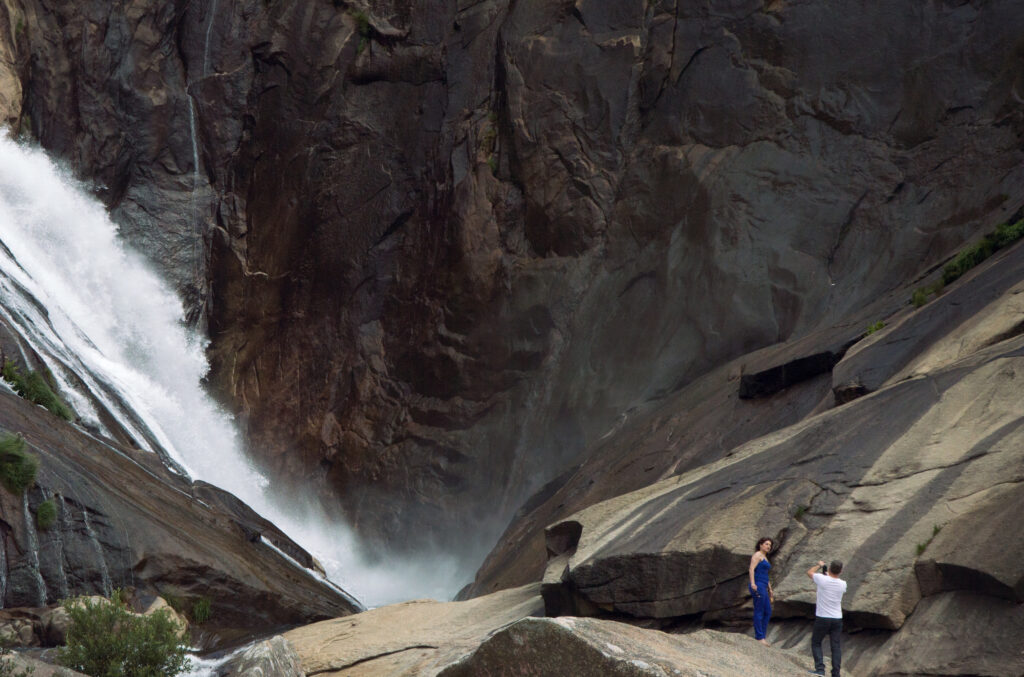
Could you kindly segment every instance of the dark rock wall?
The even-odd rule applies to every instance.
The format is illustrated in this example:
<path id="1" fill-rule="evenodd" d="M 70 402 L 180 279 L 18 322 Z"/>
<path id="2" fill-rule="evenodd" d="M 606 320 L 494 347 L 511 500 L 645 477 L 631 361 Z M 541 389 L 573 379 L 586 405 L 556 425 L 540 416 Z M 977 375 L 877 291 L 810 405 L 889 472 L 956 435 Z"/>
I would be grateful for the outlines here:
<path id="1" fill-rule="evenodd" d="M 25 31 L 10 42 L 33 134 L 96 185 L 125 230 L 184 290 L 191 316 L 209 322 L 214 387 L 241 415 L 257 453 L 282 479 L 338 497 L 350 520 L 367 536 L 408 545 L 434 539 L 486 545 L 526 494 L 577 461 L 636 407 L 745 352 L 825 327 L 934 265 L 967 238 L 1002 221 L 1024 204 L 1021 133 L 1024 15 L 1016 2 L 575 2 L 345 2 L 66 3 L 28 0 L 4 7 L 27 16 Z"/>

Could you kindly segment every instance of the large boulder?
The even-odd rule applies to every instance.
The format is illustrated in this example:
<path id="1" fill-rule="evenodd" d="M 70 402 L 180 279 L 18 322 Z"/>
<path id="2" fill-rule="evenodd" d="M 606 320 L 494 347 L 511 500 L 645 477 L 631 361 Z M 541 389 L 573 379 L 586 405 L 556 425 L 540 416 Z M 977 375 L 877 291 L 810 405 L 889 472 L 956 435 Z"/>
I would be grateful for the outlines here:
<path id="1" fill-rule="evenodd" d="M 463 602 L 442 603 L 431 600 L 417 600 L 370 610 L 351 616 L 325 621 L 286 632 L 283 636 L 298 656 L 303 671 L 308 675 L 334 675 L 433 674 L 471 651 L 490 634 L 511 623 L 544 612 L 535 584 Z"/>
<path id="2" fill-rule="evenodd" d="M 1024 652 L 1024 605 L 968 592 L 946 592 L 925 598 L 903 628 L 886 644 L 876 648 L 858 663 L 861 674 L 882 677 L 896 677 L 906 675 L 918 675 L 924 677 L 963 677 L 978 675 L 989 677 L 1020 674 Z"/>
<path id="3" fill-rule="evenodd" d="M 216 673 L 219 677 L 306 677 L 306 673 L 302 671 L 299 658 L 288 642 L 280 634 L 269 639 L 254 643 L 233 654 L 229 661 L 217 668 Z"/>
<path id="4" fill-rule="evenodd" d="M 648 630 L 612 621 L 567 617 L 554 619 L 525 619 L 500 630 L 489 637 L 471 654 L 438 673 L 439 677 L 465 677 L 506 674 L 541 677 L 559 675 L 635 677 L 702 677 L 706 675 L 725 677 L 744 677 L 750 675 L 777 675 L 807 672 L 812 665 L 809 657 L 776 650 L 770 650 L 741 635 L 706 630 L 687 635 L 671 635 L 655 630 Z"/>

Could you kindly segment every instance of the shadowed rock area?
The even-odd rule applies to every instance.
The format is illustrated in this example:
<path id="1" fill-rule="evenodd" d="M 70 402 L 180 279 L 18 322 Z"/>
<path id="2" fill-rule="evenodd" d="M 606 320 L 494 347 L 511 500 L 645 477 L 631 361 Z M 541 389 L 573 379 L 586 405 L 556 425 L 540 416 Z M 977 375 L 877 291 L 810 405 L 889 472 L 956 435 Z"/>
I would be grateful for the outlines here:
<path id="1" fill-rule="evenodd" d="M 1021 584 L 1024 573 L 1018 539 L 1012 539 L 1024 473 L 1024 417 L 1017 385 L 1024 363 L 1024 337 L 1021 333 L 1024 247 L 1019 245 L 977 267 L 926 306 L 898 310 L 883 329 L 855 344 L 834 370 L 834 378 L 846 378 L 851 364 L 880 365 L 873 393 L 836 408 L 826 386 L 816 391 L 824 399 L 798 422 L 735 447 L 716 460 L 592 506 L 553 523 L 546 530 L 547 569 L 542 590 L 547 614 L 608 616 L 662 624 L 745 624 L 750 612 L 746 582 L 747 563 L 758 536 L 771 536 L 780 547 L 773 559 L 776 637 L 791 646 L 805 640 L 815 594 L 803 572 L 817 559 L 842 559 L 849 588 L 843 600 L 846 631 L 884 630 L 850 639 L 850 662 L 857 674 L 996 675 L 1020 663 Z M 490 561 L 520 546 L 515 535 L 552 507 L 542 504 L 511 528 Z M 938 657 L 922 634 L 947 622 L 958 629 L 937 631 L 957 647 Z M 675 426 L 649 417 L 642 442 L 652 445 Z M 580 500 L 578 474 L 547 502 Z M 801 401 L 808 385 L 769 398 Z M 614 460 L 615 444 L 636 445 L 637 436 L 625 436 L 602 451 Z M 475 585 L 496 580 L 485 565 Z M 924 339 L 920 326 L 931 321 L 933 329 Z M 740 411 L 758 404 L 736 399 Z M 938 323 L 931 318 L 952 316 L 959 321 Z M 724 410 L 721 421 L 735 417 L 735 410 Z M 793 629 L 794 620 L 804 618 L 802 631 Z"/>

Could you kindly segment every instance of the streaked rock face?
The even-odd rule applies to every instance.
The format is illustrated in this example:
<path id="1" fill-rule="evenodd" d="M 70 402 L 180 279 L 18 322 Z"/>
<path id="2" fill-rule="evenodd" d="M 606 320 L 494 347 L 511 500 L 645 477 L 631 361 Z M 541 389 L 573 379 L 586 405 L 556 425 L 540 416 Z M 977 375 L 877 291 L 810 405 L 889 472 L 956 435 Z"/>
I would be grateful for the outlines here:
<path id="1" fill-rule="evenodd" d="M 826 328 L 923 271 L 970 235 L 1004 220 L 1021 206 L 1021 62 L 1015 46 L 1024 21 L 1014 2 L 931 6 L 909 1 L 851 9 L 844 3 L 741 2 L 688 5 L 598 2 L 372 2 L 362 16 L 328 2 L 71 5 L 37 0 L 4 10 L 14 38 L 5 33 L 6 112 L 96 184 L 129 236 L 179 283 L 194 317 L 208 321 L 213 341 L 213 383 L 244 419 L 258 454 L 282 478 L 336 498 L 362 534 L 405 548 L 427 541 L 487 544 L 526 495 L 577 462 L 635 409 L 754 349 Z"/>
<path id="2" fill-rule="evenodd" d="M 35 486 L 23 497 L 0 490 L 0 523 L 3 539 L 3 607 L 42 607 L 75 596 L 95 594 L 109 595 L 114 588 L 131 589 L 141 597 L 154 594 L 177 597 L 188 609 L 201 597 L 211 601 L 211 615 L 196 643 L 212 647 L 275 628 L 349 614 L 361 608 L 354 600 L 283 557 L 263 539 L 286 551 L 301 552 L 293 542 L 235 498 L 208 486 L 192 485 L 162 468 L 153 454 L 105 443 L 64 423 L 47 411 L 10 393 L 0 393 L 0 431 L 18 431 L 40 463 Z M 37 529 L 34 516 L 37 504 L 48 497 L 57 504 L 57 519 L 51 529 Z M 36 624 L 44 642 L 63 641 L 47 628 L 53 623 L 44 618 Z"/>

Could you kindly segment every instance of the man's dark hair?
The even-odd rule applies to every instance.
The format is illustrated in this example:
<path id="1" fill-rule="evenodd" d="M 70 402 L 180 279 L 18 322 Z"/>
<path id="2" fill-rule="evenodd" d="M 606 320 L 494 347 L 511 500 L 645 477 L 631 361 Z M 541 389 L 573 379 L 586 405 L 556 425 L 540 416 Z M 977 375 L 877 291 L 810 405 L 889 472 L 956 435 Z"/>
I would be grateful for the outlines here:
<path id="1" fill-rule="evenodd" d="M 830 573 L 838 575 L 842 571 L 843 567 L 842 561 L 838 560 L 833 560 L 829 565 L 828 569 Z"/>

